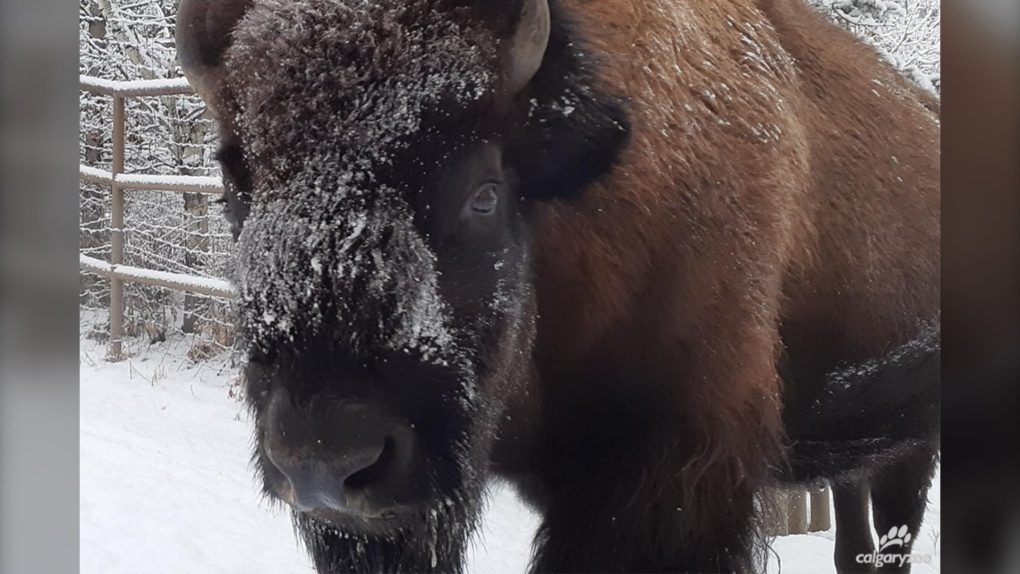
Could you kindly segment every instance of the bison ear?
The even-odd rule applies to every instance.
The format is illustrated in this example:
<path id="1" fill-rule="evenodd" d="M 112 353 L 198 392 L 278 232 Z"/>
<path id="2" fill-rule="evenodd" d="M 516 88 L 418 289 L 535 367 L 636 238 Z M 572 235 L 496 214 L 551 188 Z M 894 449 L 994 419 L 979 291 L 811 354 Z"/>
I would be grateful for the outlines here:
<path id="1" fill-rule="evenodd" d="M 235 26 L 252 4 L 253 0 L 181 0 L 178 11 L 176 29 L 176 43 L 178 59 L 186 78 L 216 117 L 220 126 L 221 148 L 217 155 L 221 168 L 225 192 L 220 202 L 224 204 L 224 216 L 230 224 L 233 237 L 236 241 L 249 210 L 251 191 L 250 176 L 242 155 L 240 144 L 222 107 L 220 88 L 224 76 L 223 57 L 230 44 Z"/>
<path id="2" fill-rule="evenodd" d="M 212 110 L 217 113 L 217 95 L 223 74 L 222 65 L 223 56 L 230 44 L 232 32 L 237 23 L 252 4 L 253 0 L 181 0 L 178 11 L 176 29 L 176 43 L 179 63 L 189 82 Z"/>
<path id="3" fill-rule="evenodd" d="M 600 94 L 595 89 L 585 89 L 583 97 L 568 103 L 555 100 L 545 106 L 540 105 L 531 114 L 525 136 L 514 154 L 513 163 L 517 166 L 524 196 L 529 199 L 546 200 L 577 198 L 593 181 L 606 174 L 614 167 L 630 136 L 630 123 L 620 100 Z"/>
<path id="4" fill-rule="evenodd" d="M 507 151 L 509 163 L 515 165 L 525 198 L 542 200 L 567 199 L 578 196 L 591 183 L 611 170 L 629 137 L 630 125 L 621 100 L 601 90 L 597 78 L 599 65 L 596 59 L 582 49 L 572 20 L 547 0 L 522 0 L 522 7 L 504 64 L 508 70 L 506 89 L 517 118 Z"/>

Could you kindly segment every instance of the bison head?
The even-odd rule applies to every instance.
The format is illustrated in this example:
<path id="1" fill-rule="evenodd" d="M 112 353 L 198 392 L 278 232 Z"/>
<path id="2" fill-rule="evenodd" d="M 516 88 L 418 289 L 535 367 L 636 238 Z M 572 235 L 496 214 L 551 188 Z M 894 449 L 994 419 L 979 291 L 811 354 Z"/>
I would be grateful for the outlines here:
<path id="1" fill-rule="evenodd" d="M 536 203 L 574 196 L 611 166 L 629 131 L 619 102 L 597 90 L 591 63 L 545 0 L 470 3 L 462 0 L 183 0 L 179 13 L 178 48 L 182 68 L 219 121 L 227 214 L 238 232 L 239 324 L 249 347 L 245 393 L 256 419 L 254 462 L 270 498 L 288 503 L 320 569 L 457 569 L 469 529 L 477 516 L 490 453 L 507 403 L 524 390 L 535 327 L 529 228 Z"/>

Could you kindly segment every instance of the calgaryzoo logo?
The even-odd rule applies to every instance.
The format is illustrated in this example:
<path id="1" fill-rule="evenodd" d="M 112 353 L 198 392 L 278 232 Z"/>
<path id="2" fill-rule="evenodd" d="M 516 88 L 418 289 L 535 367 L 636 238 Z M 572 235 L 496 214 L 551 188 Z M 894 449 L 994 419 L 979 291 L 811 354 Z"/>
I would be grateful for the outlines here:
<path id="1" fill-rule="evenodd" d="M 907 563 L 932 563 L 932 555 L 924 554 L 906 554 L 901 551 L 908 547 L 912 537 L 906 525 L 898 527 L 892 527 L 887 534 L 880 537 L 878 550 L 869 554 L 858 554 L 855 561 L 862 564 L 874 564 L 877 568 L 889 564 L 895 564 L 902 566 Z"/>

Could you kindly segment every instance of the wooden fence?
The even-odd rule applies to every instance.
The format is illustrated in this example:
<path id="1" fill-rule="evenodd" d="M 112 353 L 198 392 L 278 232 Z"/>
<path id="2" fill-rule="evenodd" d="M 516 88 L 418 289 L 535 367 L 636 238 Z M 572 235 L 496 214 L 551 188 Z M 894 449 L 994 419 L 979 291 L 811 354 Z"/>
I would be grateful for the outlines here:
<path id="1" fill-rule="evenodd" d="M 830 493 L 829 487 L 826 485 L 818 488 L 785 490 L 777 493 L 775 515 L 769 517 L 770 534 L 779 536 L 829 530 L 831 526 Z"/>
<path id="2" fill-rule="evenodd" d="M 80 75 L 80 91 L 112 96 L 113 106 L 112 161 L 110 171 L 80 165 L 79 181 L 105 185 L 111 188 L 112 203 L 111 214 L 111 249 L 109 263 L 80 254 L 80 268 L 110 279 L 109 336 L 108 360 L 117 361 L 123 358 L 124 305 L 123 286 L 125 281 L 165 287 L 176 290 L 228 298 L 235 297 L 235 291 L 227 281 L 151 270 L 123 265 L 125 190 L 151 190 L 213 194 L 223 193 L 221 179 L 213 177 L 181 176 L 161 176 L 125 173 L 125 103 L 127 98 L 193 94 L 194 90 L 184 78 L 164 80 L 114 81 Z"/>

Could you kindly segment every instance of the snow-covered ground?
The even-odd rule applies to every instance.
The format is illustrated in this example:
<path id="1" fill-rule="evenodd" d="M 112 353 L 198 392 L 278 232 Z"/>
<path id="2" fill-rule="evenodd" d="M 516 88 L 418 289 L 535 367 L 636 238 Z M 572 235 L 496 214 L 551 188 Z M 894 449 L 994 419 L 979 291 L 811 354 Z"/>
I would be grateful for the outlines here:
<path id="1" fill-rule="evenodd" d="M 227 394 L 238 373 L 224 358 L 196 364 L 186 358 L 189 342 L 183 339 L 152 345 L 131 345 L 132 358 L 115 364 L 103 361 L 105 346 L 86 339 L 80 345 L 80 572 L 112 574 L 163 573 L 312 573 L 310 562 L 295 540 L 287 513 L 267 509 L 260 499 L 248 466 L 250 423 L 245 407 Z M 469 558 L 469 572 L 480 574 L 522 573 L 526 570 L 531 538 L 538 523 L 536 516 L 516 500 L 514 493 L 498 486 L 493 490 L 483 526 L 473 545 Z M 778 538 L 768 572 L 790 574 L 823 574 L 832 571 L 833 531 Z M 939 571 L 940 483 L 938 476 L 930 495 L 930 504 L 913 552 L 933 555 L 933 564 L 916 564 L 913 571 L 922 574 Z"/>

